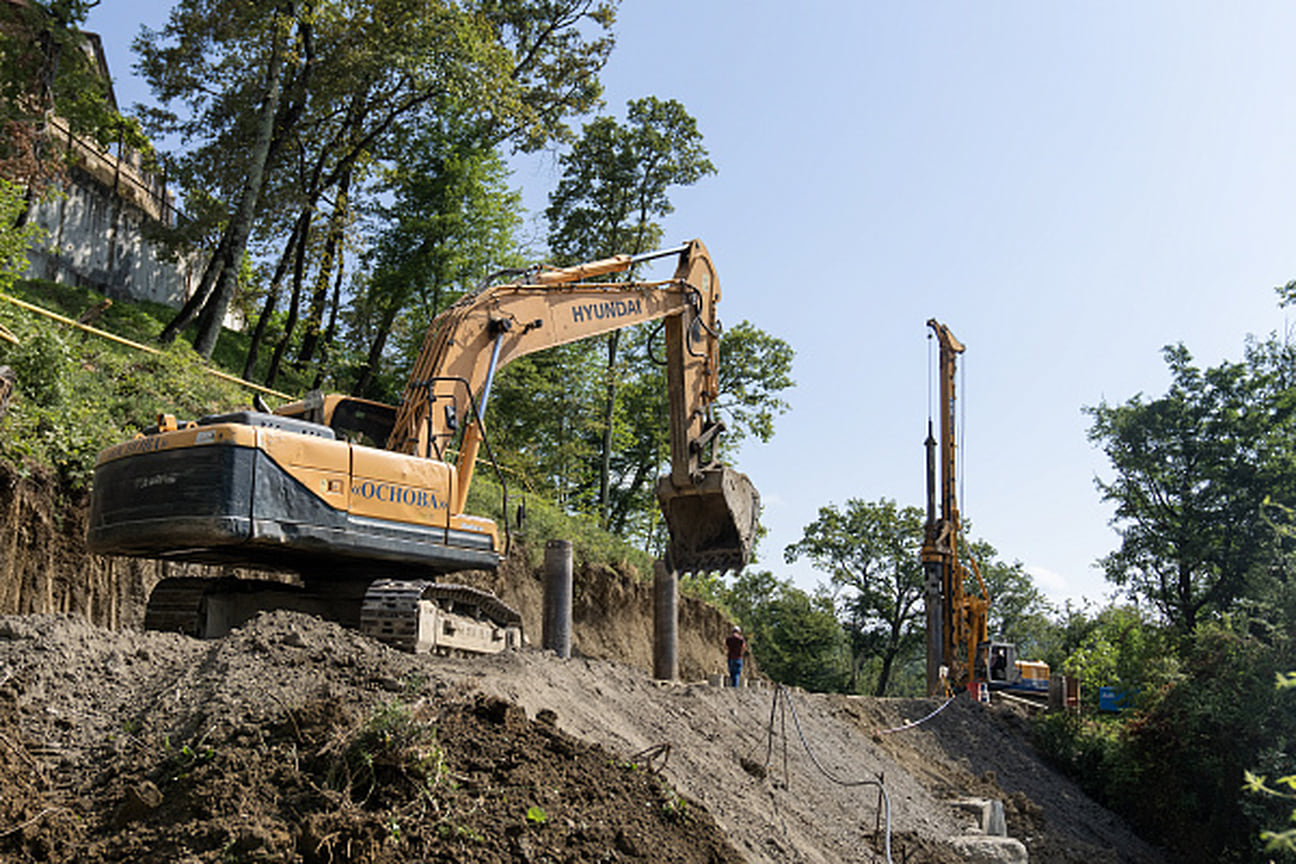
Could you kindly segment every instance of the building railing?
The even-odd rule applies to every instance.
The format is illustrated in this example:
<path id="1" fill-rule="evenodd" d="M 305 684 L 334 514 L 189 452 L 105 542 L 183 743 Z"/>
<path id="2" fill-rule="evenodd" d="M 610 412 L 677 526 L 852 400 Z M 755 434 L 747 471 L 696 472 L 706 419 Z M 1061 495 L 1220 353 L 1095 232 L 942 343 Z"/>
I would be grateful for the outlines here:
<path id="1" fill-rule="evenodd" d="M 120 138 L 116 143 L 117 155 L 105 149 L 97 142 L 84 139 L 74 134 L 68 123 L 61 118 L 50 117 L 51 137 L 74 154 L 76 165 L 123 200 L 127 201 L 153 220 L 172 228 L 186 217 L 174 206 L 174 194 L 167 191 L 165 174 L 160 176 L 144 169 L 142 156 L 134 149 L 126 146 Z"/>

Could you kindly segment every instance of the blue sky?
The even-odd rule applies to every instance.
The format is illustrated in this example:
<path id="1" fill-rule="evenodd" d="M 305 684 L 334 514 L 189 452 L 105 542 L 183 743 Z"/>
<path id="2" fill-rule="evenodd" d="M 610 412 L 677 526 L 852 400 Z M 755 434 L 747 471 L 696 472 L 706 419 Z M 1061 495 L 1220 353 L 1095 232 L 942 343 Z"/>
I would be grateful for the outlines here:
<path id="1" fill-rule="evenodd" d="M 767 528 L 761 564 L 809 589 L 824 578 L 804 565 L 786 566 L 782 553 L 824 505 L 882 498 L 922 506 L 929 381 L 928 318 L 939 318 L 964 342 L 962 512 L 1005 558 L 1023 562 L 1050 598 L 1102 601 L 1112 590 L 1092 564 L 1118 544 L 1093 481 L 1109 472 L 1104 457 L 1087 441 L 1083 406 L 1163 393 L 1168 381 L 1160 348 L 1182 340 L 1202 365 L 1240 358 L 1247 334 L 1266 335 L 1287 325 L 1271 288 L 1296 277 L 1296 90 L 1295 5 L 1280 3 L 964 3 L 770 2 L 624 0 L 618 20 L 618 46 L 604 74 L 608 112 L 623 117 L 626 100 L 649 95 L 677 99 L 696 117 L 718 174 L 676 194 L 666 239 L 703 238 L 715 259 L 725 293 L 720 314 L 730 324 L 746 319 L 795 346 L 797 386 L 772 442 L 745 446 L 739 464 L 762 490 Z M 102 35 L 122 105 L 150 98 L 131 78 L 129 43 L 141 24 L 161 26 L 170 2 L 102 2 L 88 26 Z M 514 179 L 533 213 L 542 210 L 559 174 L 553 156 L 518 160 Z"/>

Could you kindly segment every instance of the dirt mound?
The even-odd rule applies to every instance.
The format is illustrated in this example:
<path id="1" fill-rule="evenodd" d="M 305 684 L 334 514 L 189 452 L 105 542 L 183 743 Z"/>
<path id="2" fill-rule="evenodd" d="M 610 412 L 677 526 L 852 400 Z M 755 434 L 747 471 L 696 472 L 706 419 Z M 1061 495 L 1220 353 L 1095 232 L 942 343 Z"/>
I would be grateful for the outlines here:
<path id="1" fill-rule="evenodd" d="M 1073 826 L 1026 790 L 1011 794 L 1009 776 L 990 777 L 954 754 L 964 747 L 1022 748 L 1012 721 L 957 701 L 915 735 L 875 736 L 876 730 L 932 710 L 929 703 L 794 694 L 775 702 L 776 692 L 662 684 L 625 664 L 523 652 L 472 661 L 403 655 L 334 625 L 294 613 L 269 613 L 220 640 L 198 641 L 170 634 L 104 630 L 70 616 L 0 617 L 0 858 L 37 861 L 500 861 L 859 862 L 883 860 L 888 820 L 895 861 L 944 863 L 964 860 L 951 845 L 971 824 L 947 799 L 979 792 L 1004 799 L 1035 862 L 1151 862 L 1156 856 L 1115 821 L 1090 824 L 1079 809 Z M 881 781 L 891 802 L 888 817 L 875 781 Z"/>
<path id="2" fill-rule="evenodd" d="M 10 860 L 78 861 L 204 861 L 261 860 L 314 862 L 620 860 L 632 858 L 699 864 L 741 861 L 705 810 L 640 765 L 562 732 L 552 722 L 532 721 L 519 706 L 475 692 L 425 659 L 398 654 L 326 623 L 286 613 L 274 613 L 222 640 L 206 643 L 167 634 L 112 633 L 63 616 L 0 619 L 0 659 L 7 677 L 0 698 L 0 733 L 8 746 L 0 760 L 0 791 L 8 808 L 0 849 Z"/>

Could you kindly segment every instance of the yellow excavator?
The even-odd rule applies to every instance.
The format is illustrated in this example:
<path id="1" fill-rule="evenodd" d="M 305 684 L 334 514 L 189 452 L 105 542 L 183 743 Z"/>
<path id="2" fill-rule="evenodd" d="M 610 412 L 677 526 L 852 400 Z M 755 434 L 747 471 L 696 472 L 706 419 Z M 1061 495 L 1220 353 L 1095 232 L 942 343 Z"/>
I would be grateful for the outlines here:
<path id="1" fill-rule="evenodd" d="M 711 258 L 700 240 L 676 248 L 638 256 L 623 255 L 566 268 L 535 267 L 466 295 L 433 320 L 397 407 L 347 396 L 315 394 L 272 411 L 246 410 L 184 422 L 164 415 L 155 428 L 100 453 L 92 485 L 88 546 L 92 552 L 293 571 L 300 583 L 265 580 L 176 578 L 163 580 L 150 596 L 145 626 L 217 636 L 263 609 L 291 608 L 322 615 L 412 650 L 496 651 L 520 644 L 520 615 L 486 592 L 433 580 L 455 571 L 496 568 L 507 549 L 508 527 L 465 512 L 468 491 L 483 448 L 491 462 L 483 417 L 495 374 L 509 362 L 528 353 L 661 318 L 670 416 L 671 467 L 655 489 L 670 536 L 665 562 L 680 573 L 740 569 L 751 558 L 760 500 L 748 477 L 714 460 L 721 424 L 712 412 L 718 394 L 720 285 Z M 656 281 L 606 281 L 647 260 L 678 255 L 674 276 Z"/>

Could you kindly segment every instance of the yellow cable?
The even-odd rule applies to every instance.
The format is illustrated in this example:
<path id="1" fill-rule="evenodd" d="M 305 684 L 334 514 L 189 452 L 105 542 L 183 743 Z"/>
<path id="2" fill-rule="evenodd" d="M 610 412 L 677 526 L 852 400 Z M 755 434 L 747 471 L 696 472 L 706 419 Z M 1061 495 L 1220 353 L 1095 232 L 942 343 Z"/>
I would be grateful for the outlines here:
<path id="1" fill-rule="evenodd" d="M 109 333 L 7 295 L 0 292 L 0 298 L 19 307 L 47 317 L 59 322 L 134 349 L 155 355 L 163 355 L 161 350 Z M 204 367 L 203 371 L 218 378 L 291 402 L 295 397 L 217 370 Z"/>

